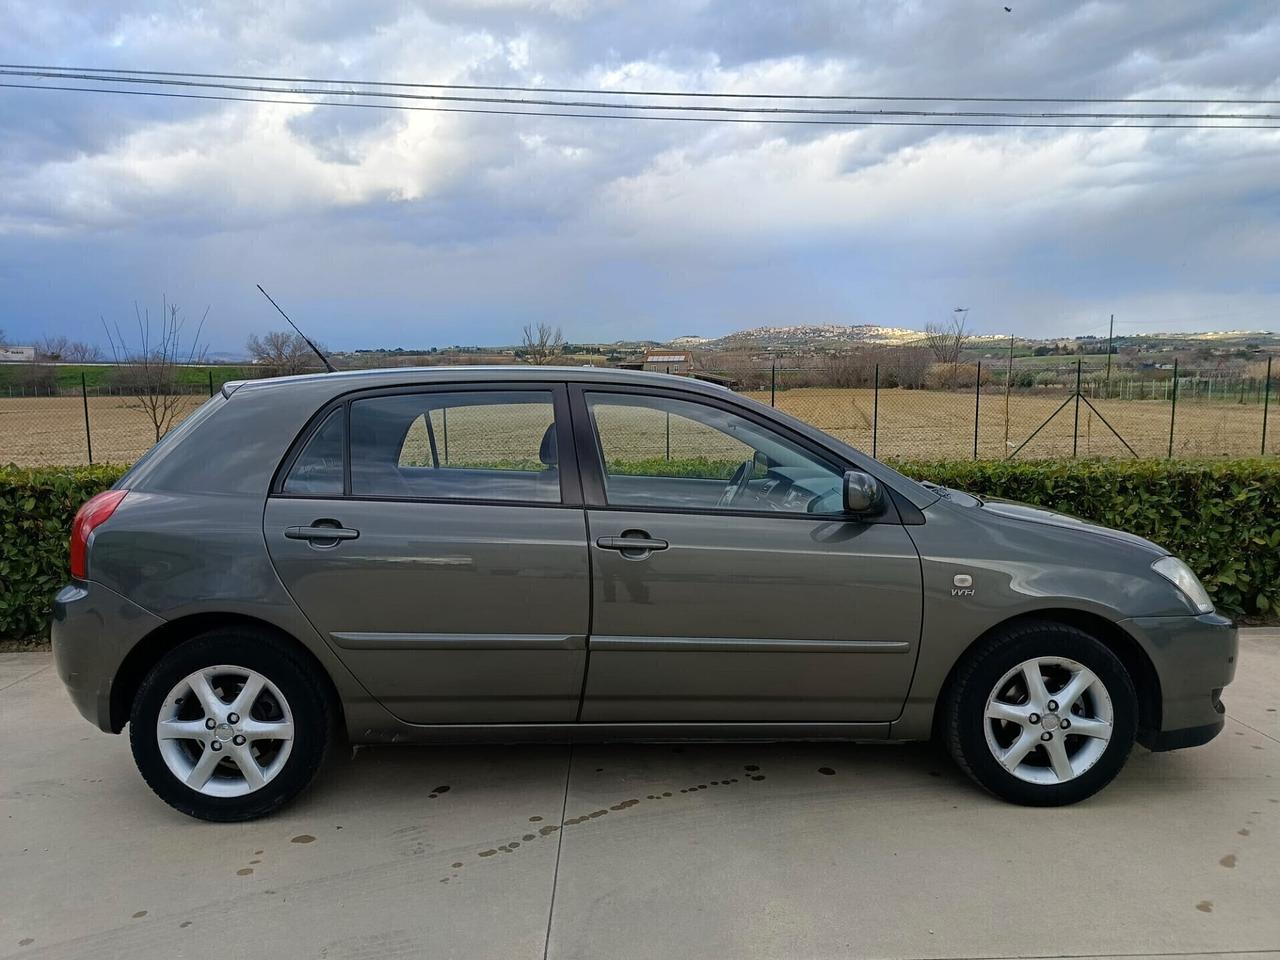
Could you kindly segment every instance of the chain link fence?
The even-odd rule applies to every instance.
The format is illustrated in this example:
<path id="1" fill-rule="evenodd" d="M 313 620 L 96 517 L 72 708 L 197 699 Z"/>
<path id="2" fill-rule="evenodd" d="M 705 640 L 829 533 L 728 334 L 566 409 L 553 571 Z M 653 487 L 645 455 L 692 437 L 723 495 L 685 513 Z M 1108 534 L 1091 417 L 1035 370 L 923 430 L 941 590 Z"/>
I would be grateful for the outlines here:
<path id="1" fill-rule="evenodd" d="M 671 370 L 716 382 L 793 415 L 877 457 L 932 459 L 1088 457 L 1235 457 L 1280 454 L 1280 365 L 1267 360 L 1228 370 L 1167 363 L 1138 370 L 1106 365 L 1106 358 L 1020 358 L 1011 363 L 996 359 L 943 366 L 889 350 L 870 357 L 821 358 L 765 355 L 718 366 L 711 354 L 697 371 Z M 157 432 L 155 400 L 121 387 L 82 384 L 79 389 L 20 386 L 0 387 L 0 462 L 29 466 L 132 462 L 155 443 Z M 211 373 L 206 384 L 186 384 L 167 393 L 169 417 L 159 431 L 171 428 L 222 385 Z"/>
<path id="2" fill-rule="evenodd" d="M 20 466 L 79 465 L 95 463 L 132 463 L 156 443 L 157 439 L 197 408 L 223 383 L 210 372 L 203 382 L 173 384 L 160 393 L 124 384 L 89 385 L 83 375 L 78 386 L 59 385 L 50 377 L 11 378 L 13 382 L 0 386 L 0 465 L 13 463 Z"/>
<path id="3" fill-rule="evenodd" d="M 875 456 L 926 459 L 1104 457 L 1241 457 L 1280 453 L 1280 420 L 1271 361 L 1263 361 L 1256 373 L 1182 367 L 1176 362 L 1143 371 L 1108 369 L 1104 358 L 1072 358 L 1056 364 L 958 363 L 949 368 L 933 364 L 924 375 L 906 375 L 890 361 L 853 369 L 787 363 L 788 358 L 767 358 L 751 369 L 711 370 L 701 375 L 795 416 Z"/>

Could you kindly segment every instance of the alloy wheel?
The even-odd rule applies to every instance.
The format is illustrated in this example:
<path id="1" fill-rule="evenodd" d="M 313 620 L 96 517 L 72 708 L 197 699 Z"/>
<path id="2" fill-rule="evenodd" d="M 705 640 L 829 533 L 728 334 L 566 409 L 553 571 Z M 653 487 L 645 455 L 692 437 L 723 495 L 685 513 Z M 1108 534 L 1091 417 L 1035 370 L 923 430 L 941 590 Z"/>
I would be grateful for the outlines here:
<path id="1" fill-rule="evenodd" d="M 294 740 L 294 721 L 288 703 L 277 686 L 256 670 L 232 665 L 218 665 L 199 669 L 179 681 L 167 695 L 155 725 L 160 754 L 171 773 L 188 787 L 204 795 L 214 797 L 240 797 L 262 788 L 279 774 L 287 762 Z"/>
<path id="2" fill-rule="evenodd" d="M 1036 784 L 1058 784 L 1073 780 L 1088 771 L 1105 753 L 1113 732 L 1114 710 L 1109 692 L 1096 674 L 1078 662 L 1066 658 L 1042 657 L 1025 661 L 1008 671 L 996 684 L 987 699 L 983 722 L 987 745 L 1000 765 L 1017 779 Z"/>

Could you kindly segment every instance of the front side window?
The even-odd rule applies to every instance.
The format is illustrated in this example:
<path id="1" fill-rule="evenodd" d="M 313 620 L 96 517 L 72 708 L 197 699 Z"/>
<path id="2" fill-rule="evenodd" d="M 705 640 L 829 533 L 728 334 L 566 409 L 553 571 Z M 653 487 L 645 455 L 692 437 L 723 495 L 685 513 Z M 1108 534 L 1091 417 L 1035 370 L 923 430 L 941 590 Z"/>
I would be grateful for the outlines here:
<path id="1" fill-rule="evenodd" d="M 839 514 L 843 508 L 843 471 L 779 434 L 744 417 L 712 405 L 658 396 L 587 392 L 586 398 L 604 463 L 605 495 L 609 506 L 780 512 L 784 513 Z"/>
<path id="2" fill-rule="evenodd" d="M 355 496 L 381 496 L 401 498 L 559 502 L 561 498 L 558 455 L 552 394 L 545 390 L 480 390 L 405 394 L 358 399 L 351 403 L 351 493 Z"/>

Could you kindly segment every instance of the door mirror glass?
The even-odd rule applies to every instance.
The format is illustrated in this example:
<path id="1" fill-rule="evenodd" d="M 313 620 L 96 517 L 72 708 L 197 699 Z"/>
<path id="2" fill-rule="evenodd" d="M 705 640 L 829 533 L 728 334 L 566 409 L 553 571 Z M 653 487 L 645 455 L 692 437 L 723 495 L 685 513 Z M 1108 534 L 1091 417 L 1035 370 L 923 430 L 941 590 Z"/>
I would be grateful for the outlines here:
<path id="1" fill-rule="evenodd" d="M 844 509 L 851 514 L 872 515 L 879 513 L 883 506 L 883 491 L 878 481 L 871 475 L 858 471 L 849 471 L 844 474 Z"/>

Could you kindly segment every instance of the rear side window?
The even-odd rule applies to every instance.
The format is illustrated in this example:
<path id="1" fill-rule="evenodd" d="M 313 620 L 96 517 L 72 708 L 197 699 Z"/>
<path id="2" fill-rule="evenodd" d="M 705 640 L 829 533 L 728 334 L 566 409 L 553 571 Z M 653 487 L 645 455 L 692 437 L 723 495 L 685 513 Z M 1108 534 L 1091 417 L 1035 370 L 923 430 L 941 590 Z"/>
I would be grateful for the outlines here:
<path id="1" fill-rule="evenodd" d="M 464 499 L 524 502 L 561 502 L 561 496 L 553 398 L 550 390 L 475 390 L 393 395 L 354 400 L 351 404 L 351 495 L 419 499 Z"/>
<path id="2" fill-rule="evenodd" d="M 345 431 L 345 410 L 339 407 L 330 413 L 308 441 L 287 475 L 282 488 L 283 493 L 328 496 L 341 496 L 343 492 L 343 466 Z"/>

